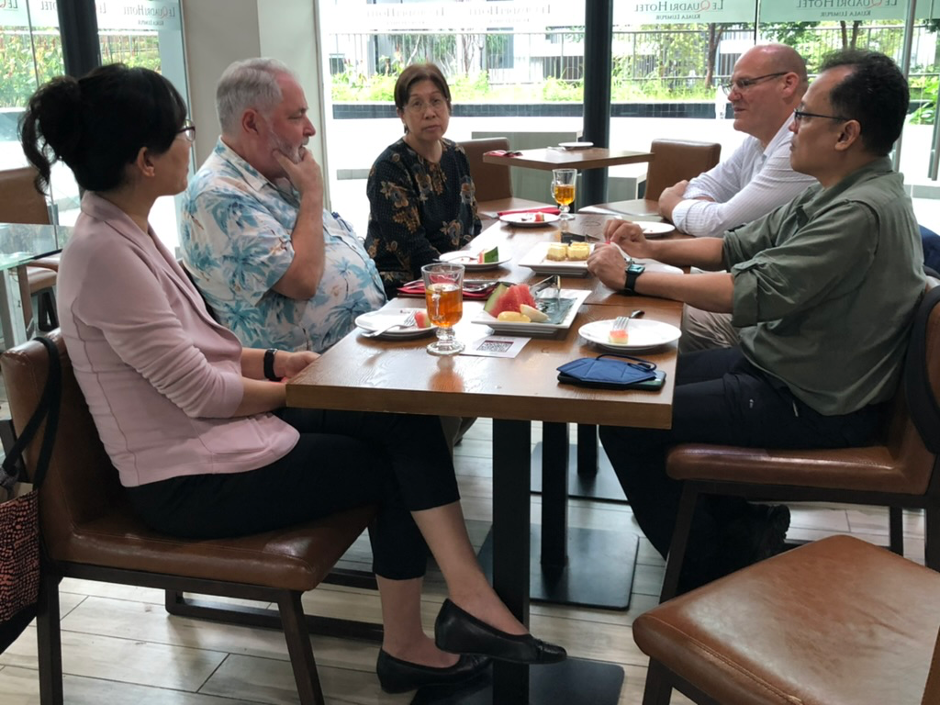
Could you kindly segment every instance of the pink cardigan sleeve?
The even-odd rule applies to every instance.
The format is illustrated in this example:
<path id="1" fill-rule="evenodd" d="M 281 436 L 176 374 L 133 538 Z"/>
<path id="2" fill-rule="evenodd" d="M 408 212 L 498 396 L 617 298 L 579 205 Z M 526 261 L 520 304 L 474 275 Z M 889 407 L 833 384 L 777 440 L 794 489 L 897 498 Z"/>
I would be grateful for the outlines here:
<path id="1" fill-rule="evenodd" d="M 175 404 L 190 418 L 228 418 L 233 416 L 244 394 L 240 365 L 240 345 L 237 352 L 229 341 L 222 340 L 219 333 L 207 326 L 186 328 L 173 308 L 166 288 L 174 285 L 154 262 L 148 262 L 146 255 L 128 243 L 115 247 L 93 247 L 83 252 L 86 262 L 72 262 L 72 266 L 100 274 L 82 281 L 78 294 L 70 304 L 74 316 L 85 324 L 99 329 L 119 360 L 139 373 L 159 392 Z M 218 360 L 210 361 L 204 351 L 208 348 L 218 351 Z M 94 267 L 84 267 L 93 259 Z"/>

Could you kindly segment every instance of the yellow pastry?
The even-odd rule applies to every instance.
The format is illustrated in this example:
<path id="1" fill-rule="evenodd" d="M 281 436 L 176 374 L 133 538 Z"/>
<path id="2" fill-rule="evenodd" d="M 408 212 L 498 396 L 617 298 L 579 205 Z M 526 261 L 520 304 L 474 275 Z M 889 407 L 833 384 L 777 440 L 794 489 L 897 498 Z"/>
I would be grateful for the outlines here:
<path id="1" fill-rule="evenodd" d="M 563 261 L 567 259 L 568 248 L 567 245 L 559 243 L 553 243 L 549 245 L 546 257 L 547 260 L 556 261 Z"/>
<path id="2" fill-rule="evenodd" d="M 590 246 L 586 243 L 573 243 L 568 246 L 568 251 L 567 255 L 568 259 L 578 261 L 587 259 L 590 253 Z"/>

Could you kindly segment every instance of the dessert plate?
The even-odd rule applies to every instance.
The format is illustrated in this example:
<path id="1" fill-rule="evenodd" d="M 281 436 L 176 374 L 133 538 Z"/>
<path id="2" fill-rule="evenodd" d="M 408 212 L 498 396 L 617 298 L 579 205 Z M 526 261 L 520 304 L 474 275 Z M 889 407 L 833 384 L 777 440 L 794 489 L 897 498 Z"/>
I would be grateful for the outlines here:
<path id="1" fill-rule="evenodd" d="M 562 142 L 558 143 L 558 146 L 568 150 L 574 150 L 585 149 L 593 147 L 593 142 L 587 141 L 572 141 L 568 142 Z"/>
<path id="2" fill-rule="evenodd" d="M 673 342 L 680 338 L 681 332 L 679 328 L 656 320 L 635 318 L 631 320 L 627 328 L 628 340 L 625 344 L 613 343 L 609 340 L 609 334 L 614 325 L 614 319 L 593 321 L 580 327 L 579 332 L 581 337 L 603 349 L 615 351 L 637 351 L 653 349 Z"/>
<path id="3" fill-rule="evenodd" d="M 357 317 L 354 322 L 356 326 L 368 332 L 376 331 L 392 324 L 405 321 L 409 314 L 413 313 L 417 310 L 412 308 L 386 307 L 377 311 L 365 313 Z M 406 328 L 393 328 L 378 336 L 379 339 L 406 339 L 424 337 L 437 330 L 435 326 L 424 328 L 413 326 Z"/>
<path id="4" fill-rule="evenodd" d="M 507 224 L 520 227 L 540 227 L 554 223 L 560 219 L 559 215 L 552 213 L 542 213 L 543 220 L 537 222 L 535 213 L 530 212 L 528 213 L 510 213 L 499 216 L 500 221 Z"/>
<path id="5" fill-rule="evenodd" d="M 497 262 L 483 263 L 478 263 L 476 254 L 471 254 L 464 251 L 455 251 L 441 254 L 439 258 L 442 262 L 445 262 L 463 265 L 466 271 L 478 271 L 494 269 L 499 267 L 511 261 L 511 257 L 502 257 Z"/>

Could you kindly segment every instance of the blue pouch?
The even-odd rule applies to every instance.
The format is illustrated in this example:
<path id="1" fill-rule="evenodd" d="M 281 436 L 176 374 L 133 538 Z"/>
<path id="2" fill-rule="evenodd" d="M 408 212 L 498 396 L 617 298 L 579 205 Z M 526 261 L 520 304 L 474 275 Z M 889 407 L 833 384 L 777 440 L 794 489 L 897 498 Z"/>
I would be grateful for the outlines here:
<path id="1" fill-rule="evenodd" d="M 638 383 L 654 379 L 657 366 L 653 363 L 642 359 L 616 354 L 603 354 L 593 358 L 581 358 L 558 367 L 558 382 L 586 387 L 621 390 L 630 388 Z"/>

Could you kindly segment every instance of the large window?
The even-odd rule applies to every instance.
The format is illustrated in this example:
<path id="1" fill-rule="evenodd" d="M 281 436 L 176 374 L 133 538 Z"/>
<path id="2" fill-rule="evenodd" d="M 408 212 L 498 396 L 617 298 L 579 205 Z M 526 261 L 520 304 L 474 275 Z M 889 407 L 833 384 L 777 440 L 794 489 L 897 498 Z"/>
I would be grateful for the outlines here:
<path id="1" fill-rule="evenodd" d="M 328 53 L 327 121 L 331 190 L 336 208 L 349 212 L 359 231 L 366 221 L 365 179 L 372 160 L 402 133 L 392 104 L 392 88 L 400 69 L 411 62 L 432 61 L 440 66 L 449 80 L 456 105 L 447 136 L 458 141 L 480 133 L 557 135 L 581 132 L 584 77 L 584 1 L 432 2 L 334 0 L 322 5 L 324 44 Z M 680 137 L 719 142 L 727 156 L 745 137 L 733 128 L 727 98 L 718 85 L 730 75 L 737 59 L 755 43 L 780 42 L 791 45 L 805 58 L 813 74 L 825 53 L 848 46 L 884 51 L 902 65 L 907 2 L 806 3 L 795 0 L 727 0 L 704 3 L 617 0 L 614 5 L 611 87 L 611 146 L 645 149 L 655 137 Z M 938 0 L 921 0 L 913 24 L 910 79 L 913 103 L 901 150 L 901 166 L 908 183 L 938 183 L 930 165 L 937 160 Z M 618 192 L 642 181 L 644 165 L 611 169 L 613 197 L 632 197 Z M 544 192 L 517 195 L 545 200 Z"/>
<path id="2" fill-rule="evenodd" d="M 24 166 L 26 161 L 18 141 L 17 122 L 28 99 L 38 86 L 64 71 L 57 4 L 51 0 L 0 0 L 0 47 L 2 54 L 4 79 L 0 85 L 0 169 Z M 97 4 L 100 52 L 103 63 L 121 62 L 131 66 L 143 66 L 161 72 L 187 97 L 187 89 L 180 15 L 179 0 L 108 0 Z M 66 225 L 73 224 L 78 215 L 79 191 L 69 169 L 63 165 L 55 165 L 52 177 L 51 211 L 55 222 Z M 152 221 L 158 233 L 172 246 L 177 242 L 177 211 L 172 198 L 159 201 L 152 215 Z"/>

